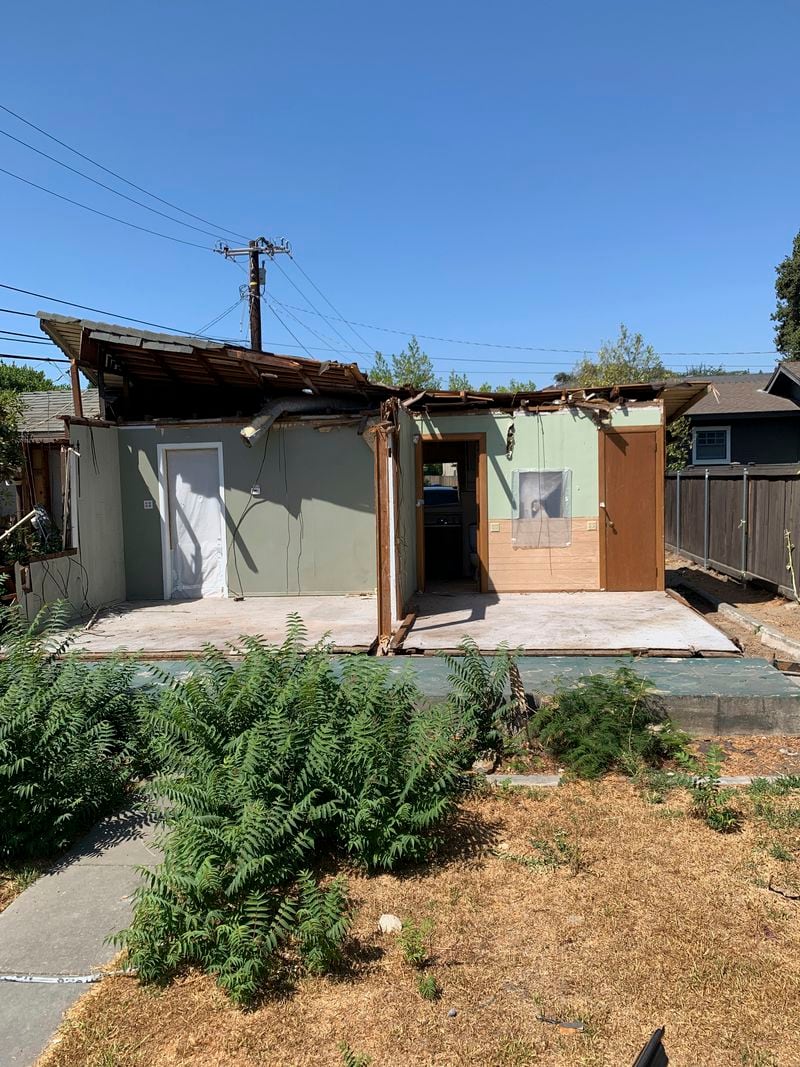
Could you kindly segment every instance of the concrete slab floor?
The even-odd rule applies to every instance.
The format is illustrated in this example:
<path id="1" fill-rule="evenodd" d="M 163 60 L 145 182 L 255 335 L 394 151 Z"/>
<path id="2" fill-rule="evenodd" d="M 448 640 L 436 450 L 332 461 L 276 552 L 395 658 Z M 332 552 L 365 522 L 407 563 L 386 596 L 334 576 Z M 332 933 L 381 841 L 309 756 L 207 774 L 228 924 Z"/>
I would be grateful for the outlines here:
<path id="1" fill-rule="evenodd" d="M 368 651 L 377 636 L 377 604 L 374 595 L 252 597 L 239 602 L 229 598 L 162 601 L 128 601 L 105 610 L 88 630 L 78 629 L 74 648 L 88 656 L 102 656 L 121 648 L 142 653 L 152 657 L 198 653 L 208 643 L 221 647 L 245 634 L 262 636 L 270 643 L 279 643 L 285 638 L 288 615 L 298 613 L 306 625 L 309 643 L 314 643 L 328 635 L 339 651 Z"/>
<path id="2" fill-rule="evenodd" d="M 139 867 L 156 865 L 160 858 L 153 845 L 154 823 L 138 813 L 126 813 L 106 819 L 98 828 L 0 913 L 0 975 L 83 975 L 94 972 L 112 958 L 116 951 L 106 940 L 128 924 L 131 911 L 131 895 L 140 882 Z M 0 981 L 0 1064 L 27 1067 L 33 1064 L 60 1024 L 64 1011 L 92 986 L 69 984 L 19 984 Z"/>
<path id="3" fill-rule="evenodd" d="M 416 597 L 413 606 L 418 616 L 403 645 L 403 652 L 456 650 L 464 637 L 471 637 L 483 651 L 494 651 L 504 642 L 509 648 L 534 653 L 601 653 L 638 652 L 663 655 L 738 654 L 738 649 L 730 640 L 697 613 L 664 592 L 590 592 L 480 594 L 424 594 Z"/>

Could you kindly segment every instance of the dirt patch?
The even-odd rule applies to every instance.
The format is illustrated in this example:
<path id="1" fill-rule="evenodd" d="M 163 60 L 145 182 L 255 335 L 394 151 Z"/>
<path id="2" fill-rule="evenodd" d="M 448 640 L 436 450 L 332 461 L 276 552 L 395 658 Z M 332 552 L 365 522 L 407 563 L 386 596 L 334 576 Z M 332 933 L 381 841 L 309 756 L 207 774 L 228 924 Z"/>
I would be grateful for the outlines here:
<path id="1" fill-rule="evenodd" d="M 349 971 L 338 978 L 299 979 L 293 992 L 277 994 L 249 1014 L 236 1011 L 209 979 L 190 973 L 164 991 L 145 990 L 130 978 L 111 978 L 89 993 L 68 1018 L 57 1043 L 40 1062 L 40 1067 L 175 1067 L 182 1065 L 225 1067 L 342 1067 L 342 1043 L 379 1065 L 539 1065 L 571 1067 L 630 1064 L 654 1027 L 665 1023 L 671 1063 L 715 1067 L 800 1063 L 800 1032 L 793 1023 L 800 1012 L 800 904 L 768 889 L 770 882 L 790 894 L 798 891 L 800 795 L 770 798 L 768 822 L 757 814 L 755 795 L 738 796 L 747 814 L 741 834 L 719 836 L 689 814 L 689 797 L 673 791 L 661 805 L 649 805 L 628 782 L 608 781 L 471 800 L 464 804 L 452 855 L 427 871 L 369 878 L 353 873 L 349 884 L 358 909 Z M 441 1000 L 426 1003 L 416 991 L 417 975 L 404 961 L 396 939 L 376 933 L 377 917 L 386 910 L 405 918 L 434 919 L 431 972 L 443 988 Z M 560 840 L 579 863 L 538 864 L 543 844 Z M 536 1018 L 582 1021 L 585 1030 L 568 1035 Z"/>
<path id="2" fill-rule="evenodd" d="M 721 748 L 724 758 L 722 775 L 757 777 L 767 775 L 800 775 L 800 736 L 760 736 L 727 736 L 703 739 L 694 739 L 690 744 L 690 751 L 705 754 L 713 744 Z"/>
<path id="3" fill-rule="evenodd" d="M 790 638 L 800 641 L 800 605 L 752 584 L 746 586 L 735 580 L 723 575 L 705 571 L 700 567 L 678 556 L 668 554 L 666 559 L 667 581 L 671 587 L 680 586 L 682 579 L 687 580 L 700 591 L 708 593 L 717 600 L 726 602 L 781 632 Z M 740 626 L 721 616 L 704 599 L 688 594 L 687 598 L 697 610 L 701 611 L 715 626 L 733 638 L 738 638 L 746 644 L 745 653 L 772 658 L 774 653 L 760 642 L 759 638 L 748 629 Z"/>

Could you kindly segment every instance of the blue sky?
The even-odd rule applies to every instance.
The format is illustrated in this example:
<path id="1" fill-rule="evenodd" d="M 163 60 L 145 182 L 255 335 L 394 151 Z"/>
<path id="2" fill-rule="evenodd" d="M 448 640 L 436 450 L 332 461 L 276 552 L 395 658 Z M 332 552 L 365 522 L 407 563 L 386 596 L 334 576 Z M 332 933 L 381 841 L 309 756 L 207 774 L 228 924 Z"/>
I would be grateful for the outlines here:
<path id="1" fill-rule="evenodd" d="M 402 331 L 394 333 L 335 325 L 356 348 L 400 349 L 409 332 L 499 344 L 593 351 L 624 322 L 663 352 L 771 350 L 774 270 L 800 227 L 800 151 L 796 83 L 796 43 L 800 36 L 800 7 L 794 3 L 497 2 L 315 3 L 163 3 L 65 5 L 44 1 L 5 9 L 0 102 L 125 176 L 200 216 L 245 234 L 289 238 L 300 264 L 346 318 Z M 187 330 L 197 330 L 234 302 L 244 275 L 217 255 L 117 226 L 0 174 L 1 282 Z M 114 215 L 205 245 L 214 239 L 142 211 L 0 136 L 0 166 Z M 482 381 L 531 376 L 541 386 L 579 357 L 557 352 L 525 352 L 423 340 L 443 375 L 453 366 Z M 110 182 L 108 177 L 0 111 L 0 128 Z M 302 353 L 293 338 L 267 312 L 263 336 L 271 349 Z M 278 269 L 269 271 L 269 291 L 284 304 L 309 307 Z M 0 307 L 70 309 L 0 289 Z M 298 318 L 354 358 L 327 322 L 295 310 Z M 770 355 L 706 358 L 755 369 L 773 365 Z M 332 313 L 291 263 L 280 264 L 321 310 Z M 241 336 L 239 309 L 211 330 L 224 336 Z M 282 312 L 293 333 L 309 348 L 326 344 Z M 31 320 L 0 314 L 0 330 L 31 330 Z M 4 342 L 1 351 L 38 353 L 42 349 Z M 676 368 L 704 357 L 664 356 Z"/>

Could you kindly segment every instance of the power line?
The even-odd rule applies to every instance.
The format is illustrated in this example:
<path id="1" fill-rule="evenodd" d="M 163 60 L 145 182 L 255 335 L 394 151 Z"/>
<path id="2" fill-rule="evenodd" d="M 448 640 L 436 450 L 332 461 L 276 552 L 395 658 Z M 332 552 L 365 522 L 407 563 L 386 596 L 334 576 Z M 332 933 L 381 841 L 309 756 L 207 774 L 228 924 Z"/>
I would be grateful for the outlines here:
<path id="1" fill-rule="evenodd" d="M 274 313 L 273 301 L 286 310 L 291 318 L 318 339 L 331 345 L 333 340 L 320 334 L 301 320 L 291 311 L 280 302 L 273 297 L 266 297 L 267 304 Z M 342 352 L 342 350 L 334 345 L 327 351 L 333 351 L 344 359 L 347 359 L 347 353 Z M 355 350 L 351 350 L 354 355 L 368 354 L 370 353 L 360 353 Z"/>
<path id="2" fill-rule="evenodd" d="M 109 316 L 113 320 L 125 322 L 131 322 L 151 327 L 160 330 L 189 337 L 203 337 L 203 339 L 217 341 L 224 344 L 228 342 L 221 338 L 205 336 L 192 331 L 182 329 L 112 312 L 54 297 L 50 295 L 28 290 L 23 288 L 0 282 L 0 288 L 75 308 L 97 314 Z M 38 318 L 39 316 L 32 313 L 19 313 L 23 314 L 32 314 L 32 317 Z"/>
<path id="3" fill-rule="evenodd" d="M 314 357 L 311 352 L 286 324 L 281 318 L 276 311 L 275 308 L 268 304 L 270 309 L 277 319 L 279 323 L 283 326 L 286 332 L 290 334 L 301 348 L 306 352 L 310 359 L 314 360 Z M 262 302 L 266 302 L 263 296 L 261 298 Z"/>
<path id="4" fill-rule="evenodd" d="M 580 348 L 566 348 L 507 344 L 461 339 L 426 334 L 418 331 L 389 328 L 346 319 L 339 317 L 338 321 L 368 329 L 411 337 L 469 346 L 487 347 L 507 350 L 558 353 L 587 356 L 596 352 L 596 345 L 591 345 Z M 732 355 L 736 356 L 763 355 L 777 356 L 779 353 L 775 350 L 746 351 L 660 351 L 658 355 L 671 356 L 717 356 Z M 328 320 L 331 316 L 325 316 L 320 312 L 288 304 L 281 304 L 285 308 L 290 308 L 304 314 L 316 314 Z"/>
<path id="5" fill-rule="evenodd" d="M 170 235 L 124 220 L 66 196 L 21 176 L 4 168 L 0 168 L 0 172 L 38 190 L 95 214 L 123 225 L 164 239 L 206 251 L 211 251 L 210 247 Z"/>
<path id="6" fill-rule="evenodd" d="M 369 343 L 358 331 L 353 328 L 353 324 L 344 319 L 341 313 L 310 277 L 292 254 L 291 258 L 297 268 L 315 290 L 326 302 L 341 320 L 351 326 L 352 331 L 359 340 L 369 348 Z"/>
<path id="7" fill-rule="evenodd" d="M 37 318 L 35 313 L 5 308 L 0 308 L 0 312 L 17 316 Z"/>
<path id="8" fill-rule="evenodd" d="M 303 291 L 280 265 L 279 263 L 274 263 L 283 275 L 289 282 L 300 294 L 313 310 L 313 313 L 323 318 L 337 335 L 350 350 L 355 351 L 354 347 L 332 323 L 329 318 L 319 311 Z M 278 301 L 279 305 L 288 309 L 289 305 L 284 305 Z M 304 309 L 294 309 L 298 311 Z"/>
<path id="9" fill-rule="evenodd" d="M 224 226 L 220 226 L 177 205 L 133 182 L 68 144 L 47 131 L 28 120 L 1 103 L 0 109 L 59 145 L 108 174 L 140 192 L 184 214 L 217 230 L 221 230 L 246 241 L 243 235 Z"/>
<path id="10" fill-rule="evenodd" d="M 0 358 L 28 361 L 51 363 L 58 363 L 69 364 L 71 361 L 67 359 L 63 359 L 56 357 L 51 358 L 47 357 L 24 355 L 20 354 L 0 353 Z"/>
<path id="11" fill-rule="evenodd" d="M 124 193 L 53 156 L 0 128 L 0 134 L 10 139 L 71 172 L 120 197 L 138 206 L 172 222 L 210 236 L 220 238 L 220 233 L 197 226 L 168 214 Z"/>

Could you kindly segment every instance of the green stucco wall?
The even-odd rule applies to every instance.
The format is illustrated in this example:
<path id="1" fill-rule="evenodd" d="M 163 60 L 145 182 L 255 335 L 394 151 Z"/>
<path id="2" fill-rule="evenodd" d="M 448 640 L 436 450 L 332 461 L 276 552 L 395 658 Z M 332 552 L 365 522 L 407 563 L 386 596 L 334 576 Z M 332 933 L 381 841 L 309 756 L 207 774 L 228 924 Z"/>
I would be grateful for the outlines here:
<path id="1" fill-rule="evenodd" d="M 252 448 L 246 448 L 239 435 L 240 426 L 219 423 L 184 427 L 120 427 L 119 451 L 127 592 L 128 599 L 161 599 L 163 595 L 157 445 L 222 442 L 229 594 L 258 595 L 373 592 L 376 585 L 373 454 L 365 438 L 346 426 L 322 431 L 298 424 L 277 425 Z M 260 485 L 260 497 L 249 494 L 253 485 Z M 145 510 L 144 500 L 153 500 L 154 508 Z"/>

